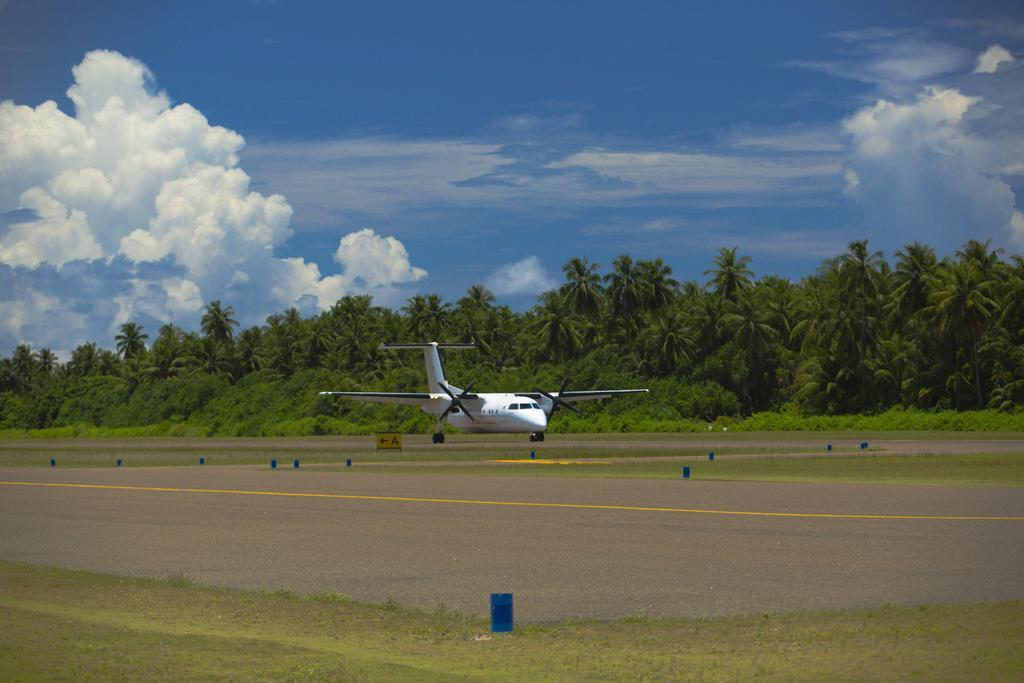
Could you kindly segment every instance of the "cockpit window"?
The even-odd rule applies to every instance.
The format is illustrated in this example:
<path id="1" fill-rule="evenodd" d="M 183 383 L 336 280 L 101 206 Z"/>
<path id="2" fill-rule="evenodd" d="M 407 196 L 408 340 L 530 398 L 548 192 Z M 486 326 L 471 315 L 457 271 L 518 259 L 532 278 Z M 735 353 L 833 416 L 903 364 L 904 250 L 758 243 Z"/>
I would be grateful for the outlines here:
<path id="1" fill-rule="evenodd" d="M 532 403 L 531 406 L 535 409 L 540 409 L 540 406 L 536 403 Z"/>

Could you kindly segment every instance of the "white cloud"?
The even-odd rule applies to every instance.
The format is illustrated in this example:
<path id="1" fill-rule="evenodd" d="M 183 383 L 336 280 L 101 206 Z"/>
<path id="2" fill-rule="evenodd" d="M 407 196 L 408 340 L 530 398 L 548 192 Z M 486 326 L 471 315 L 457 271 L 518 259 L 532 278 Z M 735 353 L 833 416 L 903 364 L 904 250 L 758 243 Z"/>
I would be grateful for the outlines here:
<path id="1" fill-rule="evenodd" d="M 60 266 L 72 260 L 100 258 L 102 252 L 90 230 L 86 215 L 80 210 L 70 210 L 39 187 L 33 187 L 22 193 L 18 208 L 31 211 L 37 219 L 11 224 L 6 233 L 0 235 L 0 263 L 34 268 L 44 262 Z"/>
<path id="2" fill-rule="evenodd" d="M 545 271 L 537 256 L 531 255 L 519 261 L 501 266 L 486 280 L 486 286 L 499 296 L 530 294 L 535 295 L 554 288 L 558 283 Z"/>
<path id="3" fill-rule="evenodd" d="M 282 195 L 252 191 L 249 176 L 237 164 L 245 141 L 237 132 L 212 124 L 187 102 L 172 107 L 168 95 L 155 89 L 152 72 L 142 63 L 112 51 L 95 50 L 73 68 L 74 82 L 66 93 L 76 108 L 71 117 L 50 100 L 34 108 L 0 101 L 0 213 L 15 217 L 0 225 L 0 269 L 6 269 L 16 286 L 0 295 L 0 304 L 11 312 L 6 328 L 0 328 L 0 344 L 23 338 L 29 322 L 11 327 L 13 321 L 28 320 L 21 312 L 27 299 L 45 304 L 57 289 L 71 309 L 90 312 L 72 332 L 106 343 L 110 328 L 137 315 L 159 322 L 195 323 L 205 300 L 220 299 L 234 306 L 242 323 L 257 322 L 279 307 L 299 304 L 325 310 L 339 297 L 357 289 L 391 294 L 393 286 L 414 283 L 426 274 L 412 265 L 401 242 L 366 231 L 342 238 L 338 249 L 346 275 L 321 277 L 317 264 L 275 257 L 273 252 L 291 236 L 292 208 Z M 80 335 L 64 341 L 84 341 Z"/>
<path id="4" fill-rule="evenodd" d="M 1014 210 L 1010 222 L 1010 231 L 1011 235 L 1010 240 L 1019 249 L 1024 249 L 1024 213 L 1018 210 Z"/>
<path id="5" fill-rule="evenodd" d="M 344 267 L 344 277 L 353 284 L 358 283 L 370 288 L 418 281 L 427 276 L 427 271 L 411 265 L 408 254 L 403 244 L 393 237 L 380 237 L 372 229 L 364 229 L 343 237 L 334 256 L 335 261 Z"/>
<path id="6" fill-rule="evenodd" d="M 813 129 L 804 129 L 793 126 L 781 129 L 752 130 L 748 127 L 737 130 L 730 139 L 731 146 L 742 149 L 756 149 L 777 152 L 809 152 L 834 153 L 843 151 L 843 145 L 834 127 Z"/>
<path id="7" fill-rule="evenodd" d="M 835 188 L 842 169 L 838 162 L 821 158 L 817 155 L 784 157 L 737 156 L 659 151 L 627 152 L 591 149 L 548 164 L 547 168 L 556 169 L 586 168 L 606 178 L 638 185 L 647 193 L 697 194 L 704 193 L 806 193 Z"/>
<path id="8" fill-rule="evenodd" d="M 857 111 L 843 121 L 843 129 L 849 137 L 852 147 L 847 169 L 855 180 L 851 194 L 865 210 L 868 226 L 881 241 L 891 245 L 896 236 L 905 243 L 918 239 L 934 245 L 940 253 L 956 250 L 966 239 L 991 237 L 1003 244 L 1011 237 L 1010 228 L 1016 210 L 1013 189 L 998 175 L 1010 150 L 978 132 L 990 108 L 983 107 L 983 98 L 968 96 L 953 88 L 927 87 L 912 100 L 899 102 L 882 99 Z"/>
<path id="9" fill-rule="evenodd" d="M 983 73 L 990 74 L 996 72 L 1000 64 L 1005 63 L 1011 63 L 1015 61 L 1013 55 L 999 44 L 993 44 L 978 56 L 977 66 L 973 73 Z"/>
<path id="10" fill-rule="evenodd" d="M 89 320 L 87 316 L 68 307 L 67 302 L 55 296 L 47 294 L 31 287 L 18 287 L 17 297 L 7 300 L 0 300 L 0 339 L 5 339 L 10 346 L 20 343 L 34 344 L 51 348 L 62 358 L 68 358 L 75 339 L 81 339 L 89 330 Z"/>
<path id="11" fill-rule="evenodd" d="M 379 137 L 305 142 L 256 142 L 245 151 L 245 163 L 254 169 L 254 175 L 269 182 L 302 208 L 302 221 L 320 224 L 332 224 L 341 210 L 380 213 L 402 208 L 444 204 L 457 205 L 477 205 L 509 194 L 508 189 L 468 186 L 466 182 L 492 173 L 514 161 L 500 154 L 501 145 L 455 140 L 415 140 Z"/>
<path id="12" fill-rule="evenodd" d="M 965 96 L 956 90 L 929 87 L 913 102 L 901 105 L 881 98 L 873 106 L 862 108 L 843 121 L 843 130 L 852 136 L 858 156 L 869 158 L 889 157 L 895 147 L 931 148 L 940 151 L 950 151 L 965 140 L 961 125 L 967 111 L 979 102 L 979 98 Z"/>
<path id="13" fill-rule="evenodd" d="M 789 62 L 789 66 L 805 68 L 875 85 L 887 92 L 905 92 L 916 87 L 918 83 L 943 75 L 963 70 L 970 61 L 970 53 L 965 49 L 946 43 L 935 41 L 913 33 L 889 32 L 879 30 L 833 34 L 851 45 L 844 50 L 840 59 L 813 60 L 797 60 Z"/>
<path id="14" fill-rule="evenodd" d="M 167 303 L 170 310 L 175 313 L 187 313 L 199 311 L 203 304 L 202 292 L 195 282 L 181 278 L 169 278 L 162 281 L 161 283 L 167 295 Z"/>
<path id="15" fill-rule="evenodd" d="M 856 191 L 860 184 L 860 180 L 857 172 L 850 168 L 845 169 L 843 174 L 844 182 L 844 186 L 843 190 L 844 194 L 853 195 Z"/>

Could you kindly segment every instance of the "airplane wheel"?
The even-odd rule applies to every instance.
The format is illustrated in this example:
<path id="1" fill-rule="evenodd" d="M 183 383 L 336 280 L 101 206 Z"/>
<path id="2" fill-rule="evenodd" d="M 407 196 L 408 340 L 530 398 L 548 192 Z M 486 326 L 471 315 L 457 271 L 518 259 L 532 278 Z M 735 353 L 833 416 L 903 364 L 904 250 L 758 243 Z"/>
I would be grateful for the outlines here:
<path id="1" fill-rule="evenodd" d="M 530 433 L 529 438 L 529 442 L 534 442 L 538 441 L 538 437 L 537 433 Z"/>
<path id="2" fill-rule="evenodd" d="M 542 442 L 545 440 L 545 436 L 544 432 L 538 432 L 537 435 L 537 441 Z"/>
<path id="3" fill-rule="evenodd" d="M 432 441 L 436 444 L 440 444 L 444 443 L 444 433 L 436 433 L 432 435 Z"/>

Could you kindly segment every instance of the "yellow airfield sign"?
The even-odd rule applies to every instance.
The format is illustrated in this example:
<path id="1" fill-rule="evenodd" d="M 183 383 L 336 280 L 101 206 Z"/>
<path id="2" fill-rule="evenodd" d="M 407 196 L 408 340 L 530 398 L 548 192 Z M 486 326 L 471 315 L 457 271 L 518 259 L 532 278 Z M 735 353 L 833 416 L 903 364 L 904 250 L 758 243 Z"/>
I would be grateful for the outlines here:
<path id="1" fill-rule="evenodd" d="M 379 432 L 376 434 L 377 438 L 377 450 L 388 449 L 402 449 L 402 433 L 393 433 Z"/>

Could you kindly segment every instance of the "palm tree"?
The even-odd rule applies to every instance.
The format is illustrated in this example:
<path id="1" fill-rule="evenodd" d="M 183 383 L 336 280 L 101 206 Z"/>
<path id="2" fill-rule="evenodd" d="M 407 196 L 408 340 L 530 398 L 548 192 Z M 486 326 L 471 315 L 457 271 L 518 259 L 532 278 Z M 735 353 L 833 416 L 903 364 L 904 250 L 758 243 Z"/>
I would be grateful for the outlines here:
<path id="1" fill-rule="evenodd" d="M 762 300 L 769 315 L 769 320 L 778 333 L 784 344 L 788 348 L 793 339 L 793 329 L 796 323 L 796 316 L 795 289 L 789 281 L 775 276 L 764 277 L 757 286 L 763 293 Z"/>
<path id="2" fill-rule="evenodd" d="M 193 370 L 211 375 L 221 374 L 228 370 L 230 363 L 230 358 L 224 344 L 217 341 L 213 336 L 205 336 L 201 338 L 193 338 L 189 340 L 188 351 L 185 357 L 185 361 Z"/>
<path id="3" fill-rule="evenodd" d="M 674 299 L 680 283 L 672 277 L 672 269 L 661 258 L 657 258 L 652 261 L 642 261 L 638 263 L 639 275 L 646 297 L 644 303 L 648 311 L 661 311 Z"/>
<path id="4" fill-rule="evenodd" d="M 840 256 L 838 262 L 840 281 L 847 295 L 859 297 L 862 301 L 875 295 L 878 291 L 880 284 L 879 272 L 883 262 L 883 255 L 881 251 L 869 252 L 867 246 L 868 240 L 851 241 L 848 245 L 848 251 Z"/>
<path id="5" fill-rule="evenodd" d="M 424 331 L 429 335 L 429 339 L 434 340 L 441 341 L 445 335 L 445 331 L 450 321 L 451 313 L 451 304 L 444 302 L 438 295 L 432 294 L 427 296 L 425 308 L 423 313 L 424 317 L 423 326 Z"/>
<path id="6" fill-rule="evenodd" d="M 899 313 L 901 318 L 910 322 L 914 333 L 914 358 L 915 378 L 921 374 L 921 339 L 922 317 L 920 313 L 928 304 L 929 283 L 933 278 L 937 268 L 937 261 L 934 249 L 919 242 L 914 242 L 895 252 L 896 262 L 894 277 L 896 287 L 893 292 L 890 307 Z"/>
<path id="7" fill-rule="evenodd" d="M 739 296 L 731 311 L 723 316 L 722 323 L 733 336 L 736 346 L 744 351 L 746 355 L 750 374 L 754 376 L 755 382 L 759 382 L 766 357 L 770 354 L 779 333 L 770 325 L 768 314 L 751 293 L 745 293 Z M 750 380 L 748 375 L 741 382 L 748 406 L 752 402 Z"/>
<path id="8" fill-rule="evenodd" d="M 969 344 L 968 350 L 973 362 L 977 407 L 983 408 L 981 375 L 978 354 L 978 348 L 986 326 L 992 318 L 998 305 L 989 295 L 989 284 L 983 278 L 981 271 L 972 263 L 956 263 L 942 269 L 929 299 L 938 323 L 938 333 L 960 337 Z"/>
<path id="9" fill-rule="evenodd" d="M 716 294 L 729 301 L 735 301 L 739 293 L 749 288 L 752 284 L 753 274 L 748 265 L 751 260 L 747 255 L 737 259 L 738 246 L 731 248 L 721 248 L 714 260 L 715 268 L 705 270 L 702 274 L 712 276 L 708 283 Z"/>
<path id="10" fill-rule="evenodd" d="M 606 292 L 611 308 L 611 322 L 620 327 L 624 333 L 627 344 L 632 342 L 642 313 L 642 307 L 647 298 L 647 294 L 641 272 L 630 256 L 621 255 L 612 261 L 612 271 L 604 276 L 607 287 Z"/>
<path id="11" fill-rule="evenodd" d="M 722 340 L 723 327 L 721 323 L 725 310 L 726 301 L 717 294 L 702 291 L 697 301 L 696 311 L 694 315 L 696 322 L 697 339 L 700 356 L 705 358 L 712 354 L 719 346 Z"/>
<path id="12" fill-rule="evenodd" d="M 201 328 L 204 335 L 221 344 L 225 344 L 233 337 L 233 328 L 238 326 L 238 322 L 233 318 L 234 310 L 232 306 L 223 307 L 218 299 L 208 304 L 201 320 Z"/>
<path id="13" fill-rule="evenodd" d="M 598 272 L 599 265 L 591 262 L 586 258 L 572 257 L 562 268 L 567 280 L 562 286 L 560 290 L 574 313 L 584 318 L 592 318 L 598 315 L 601 308 L 604 290 L 600 283 L 602 279 Z"/>
<path id="14" fill-rule="evenodd" d="M 120 326 L 120 332 L 115 338 L 118 353 L 125 359 L 133 357 L 142 353 L 146 350 L 145 341 L 149 337 L 142 332 L 142 327 L 133 322 L 126 322 Z"/>
<path id="15" fill-rule="evenodd" d="M 428 337 L 426 328 L 428 317 L 428 309 L 426 297 L 418 294 L 408 299 L 407 303 L 402 310 L 406 314 L 410 333 L 417 340 L 422 341 Z"/>
<path id="16" fill-rule="evenodd" d="M 330 332 L 326 323 L 321 319 L 317 318 L 310 321 L 305 340 L 305 365 L 309 368 L 320 366 L 322 358 L 326 353 L 333 335 Z"/>
<path id="17" fill-rule="evenodd" d="M 555 292 L 546 292 L 541 296 L 542 301 L 537 310 L 537 316 L 533 324 L 534 329 L 542 343 L 546 356 L 556 363 L 563 363 L 575 356 L 580 346 L 579 335 L 575 321 L 572 317 L 565 300 Z"/>
<path id="18" fill-rule="evenodd" d="M 84 376 L 92 374 L 98 370 L 99 362 L 99 351 L 97 346 L 93 341 L 80 345 L 73 350 L 68 366 L 68 371 L 75 375 Z"/>
<path id="19" fill-rule="evenodd" d="M 984 280 L 992 279 L 999 264 L 999 254 L 1003 253 L 1003 248 L 998 248 L 990 251 L 991 239 L 987 240 L 983 243 L 975 239 L 970 239 L 956 253 L 962 263 L 973 264 L 978 270 Z"/>
<path id="20" fill-rule="evenodd" d="M 235 348 L 235 353 L 239 377 L 261 369 L 264 363 L 261 351 L 262 331 L 259 327 L 253 326 L 244 330 L 239 334 Z"/>
<path id="21" fill-rule="evenodd" d="M 848 243 L 848 251 L 840 256 L 837 262 L 839 282 L 843 295 L 844 304 L 853 313 L 857 330 L 853 359 L 855 371 L 860 374 L 862 380 L 866 380 L 866 366 L 862 363 L 869 354 L 868 342 L 877 336 L 878 319 L 874 314 L 878 295 L 883 282 L 881 272 L 884 263 L 881 251 L 869 252 L 867 239 Z"/>
<path id="22" fill-rule="evenodd" d="M 19 344 L 12 355 L 11 362 L 13 373 L 16 380 L 21 386 L 26 387 L 30 386 L 36 371 L 35 359 L 29 345 L 25 344 Z"/>
<path id="23" fill-rule="evenodd" d="M 674 373 L 685 363 L 693 362 L 697 348 L 693 333 L 688 327 L 681 312 L 672 308 L 659 313 L 642 334 L 645 350 L 644 356 L 646 368 L 662 376 Z"/>
<path id="24" fill-rule="evenodd" d="M 485 310 L 493 306 L 496 300 L 494 293 L 482 284 L 473 284 L 467 291 L 466 295 L 458 300 L 457 307 L 464 310 Z"/>
<path id="25" fill-rule="evenodd" d="M 48 376 L 52 375 L 57 366 L 58 362 L 57 356 L 48 348 L 44 348 L 34 354 L 37 368 L 44 376 Z"/>
<path id="26" fill-rule="evenodd" d="M 172 324 L 165 324 L 160 327 L 157 338 L 148 357 L 149 365 L 146 371 L 154 378 L 168 378 L 177 376 L 187 363 L 184 354 L 186 350 L 183 343 L 184 334 L 181 329 Z"/>

